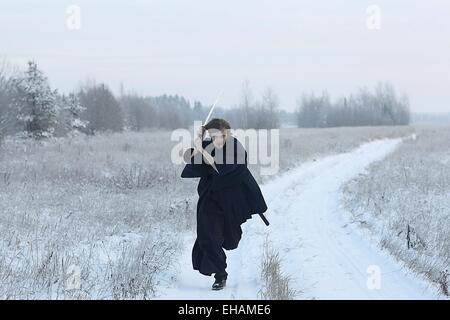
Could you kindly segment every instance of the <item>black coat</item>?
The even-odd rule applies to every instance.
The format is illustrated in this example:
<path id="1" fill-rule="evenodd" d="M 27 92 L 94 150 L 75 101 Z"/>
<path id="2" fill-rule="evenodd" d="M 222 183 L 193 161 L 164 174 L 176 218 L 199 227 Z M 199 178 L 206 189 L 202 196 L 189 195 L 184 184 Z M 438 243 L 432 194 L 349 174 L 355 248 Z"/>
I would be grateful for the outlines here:
<path id="1" fill-rule="evenodd" d="M 197 208 L 197 217 L 206 211 L 210 211 L 215 207 L 221 207 L 217 209 L 226 214 L 225 233 L 223 247 L 228 250 L 236 248 L 241 237 L 241 230 L 240 225 L 252 217 L 253 214 L 262 214 L 267 210 L 267 206 L 260 189 L 258 185 L 247 166 L 247 153 L 240 142 L 235 138 L 230 136 L 222 149 L 215 150 L 211 140 L 203 141 L 203 148 L 208 151 L 215 158 L 218 174 L 212 167 L 203 160 L 200 153 L 193 157 L 191 156 L 193 149 L 187 150 L 184 155 L 187 164 L 181 174 L 181 178 L 200 178 L 197 190 L 199 197 Z M 221 151 L 226 155 L 226 149 L 234 146 L 234 158 L 220 157 Z M 198 156 L 200 160 L 198 165 L 194 158 Z M 196 227 L 199 228 L 199 222 Z"/>

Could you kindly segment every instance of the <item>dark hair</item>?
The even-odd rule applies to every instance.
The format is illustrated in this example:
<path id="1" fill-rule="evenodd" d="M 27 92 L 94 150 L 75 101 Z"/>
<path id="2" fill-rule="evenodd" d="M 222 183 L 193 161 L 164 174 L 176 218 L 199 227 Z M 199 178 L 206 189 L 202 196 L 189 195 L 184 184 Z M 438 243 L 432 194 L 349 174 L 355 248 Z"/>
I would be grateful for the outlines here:
<path id="1" fill-rule="evenodd" d="M 215 118 L 211 120 L 204 126 L 205 130 L 214 129 L 220 130 L 222 131 L 226 129 L 231 129 L 229 122 L 223 119 L 217 118 Z"/>

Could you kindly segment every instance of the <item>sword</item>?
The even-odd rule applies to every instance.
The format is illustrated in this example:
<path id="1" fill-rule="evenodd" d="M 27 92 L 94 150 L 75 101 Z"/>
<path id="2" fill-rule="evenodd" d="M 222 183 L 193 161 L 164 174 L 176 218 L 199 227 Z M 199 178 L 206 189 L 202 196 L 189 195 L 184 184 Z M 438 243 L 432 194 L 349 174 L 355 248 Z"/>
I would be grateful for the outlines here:
<path id="1" fill-rule="evenodd" d="M 212 106 L 203 124 L 204 125 L 206 125 L 210 118 L 215 107 L 221 96 L 223 92 L 220 92 Z"/>
<path id="2" fill-rule="evenodd" d="M 202 127 L 204 127 L 206 125 L 210 118 L 215 107 L 221 96 L 223 92 L 220 92 L 215 101 L 210 109 L 209 113 L 208 114 L 203 123 Z M 207 162 L 214 168 L 214 169 L 219 175 L 219 172 L 214 162 L 212 163 Z M 202 153 L 203 155 L 203 152 L 207 152 L 203 150 Z M 206 156 L 205 159 L 206 161 Z"/>
<path id="3" fill-rule="evenodd" d="M 269 227 L 269 222 L 266 218 L 263 213 L 259 213 L 259 215 L 267 227 L 268 225 Z"/>

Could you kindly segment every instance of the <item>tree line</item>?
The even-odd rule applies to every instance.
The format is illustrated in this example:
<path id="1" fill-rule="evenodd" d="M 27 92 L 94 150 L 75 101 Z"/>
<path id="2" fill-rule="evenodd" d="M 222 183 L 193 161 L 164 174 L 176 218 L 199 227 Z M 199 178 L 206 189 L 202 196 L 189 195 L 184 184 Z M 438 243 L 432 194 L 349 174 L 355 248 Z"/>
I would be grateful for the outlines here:
<path id="1" fill-rule="evenodd" d="M 180 95 L 143 96 L 136 93 L 125 93 L 123 88 L 117 97 L 105 83 L 88 82 L 72 93 L 62 94 L 50 87 L 48 80 L 43 71 L 39 69 L 35 62 L 30 61 L 26 70 L 22 71 L 4 62 L 0 67 L 0 136 L 11 134 L 21 134 L 38 139 L 53 136 L 63 136 L 79 132 L 90 134 L 107 131 L 116 132 L 126 130 L 140 131 L 151 128 L 173 129 L 192 125 L 195 120 L 203 120 L 209 110 L 209 106 L 204 105 L 198 101 L 191 102 Z M 237 128 L 271 129 L 280 127 L 280 120 L 296 118 L 298 127 L 362 126 L 367 125 L 397 125 L 408 124 L 410 116 L 408 98 L 404 96 L 397 98 L 394 88 L 389 83 L 380 83 L 373 92 L 363 88 L 355 94 L 340 99 L 332 103 L 326 91 L 318 96 L 311 94 L 302 96 L 297 103 L 297 110 L 292 113 L 280 109 L 280 101 L 273 88 L 267 87 L 259 98 L 254 95 L 248 81 L 244 81 L 238 105 L 230 108 L 217 107 L 213 116 L 226 118 Z"/>
<path id="2" fill-rule="evenodd" d="M 390 125 L 406 125 L 410 123 L 410 111 L 408 97 L 405 95 L 398 97 L 392 85 L 388 83 L 381 83 L 380 81 L 372 92 L 367 88 L 361 88 L 358 92 L 347 97 L 343 97 L 332 103 L 328 94 L 325 90 L 321 95 L 304 95 L 298 100 L 296 113 L 297 123 L 299 127 L 310 127 L 314 128 L 346 126 L 367 126 Z"/>
<path id="3" fill-rule="evenodd" d="M 122 93 L 117 98 L 106 84 L 90 81 L 81 86 L 78 90 L 68 94 L 62 94 L 50 87 L 48 80 L 44 73 L 40 70 L 35 62 L 30 61 L 26 70 L 22 72 L 4 62 L 0 67 L 0 135 L 15 134 L 21 134 L 38 139 L 53 136 L 63 136 L 77 132 L 92 134 L 106 131 L 117 132 L 125 130 L 133 130 L 138 131 L 149 128 L 156 128 L 173 129 L 181 127 L 188 127 L 195 119 L 199 119 L 206 114 L 207 108 L 195 100 L 192 107 L 189 101 L 179 95 L 165 95 L 154 97 L 142 96 L 132 93 L 128 94 Z"/>

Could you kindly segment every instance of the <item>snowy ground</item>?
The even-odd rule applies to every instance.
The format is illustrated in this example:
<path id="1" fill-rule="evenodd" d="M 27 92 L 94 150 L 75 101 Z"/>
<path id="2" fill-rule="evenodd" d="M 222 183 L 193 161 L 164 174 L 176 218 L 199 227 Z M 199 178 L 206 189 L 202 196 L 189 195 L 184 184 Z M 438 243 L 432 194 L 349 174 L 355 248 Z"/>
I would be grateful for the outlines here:
<path id="1" fill-rule="evenodd" d="M 152 130 L 140 132 L 107 133 L 90 136 L 81 135 L 38 141 L 9 136 L 0 147 L 0 299 L 140 299 L 154 297 L 154 281 L 163 281 L 160 272 L 165 272 L 169 281 L 174 274 L 166 271 L 175 262 L 181 268 L 191 267 L 179 259 L 183 246 L 189 253 L 193 238 L 184 241 L 183 235 L 191 235 L 195 231 L 196 179 L 179 179 L 183 166 L 168 161 L 172 148 L 177 143 L 170 140 L 171 131 Z M 280 174 L 291 170 L 308 161 L 325 156 L 349 151 L 363 143 L 380 138 L 397 138 L 414 132 L 415 128 L 406 126 L 364 127 L 305 129 L 280 129 Z M 259 183 L 266 183 L 278 177 L 260 175 L 260 166 L 250 167 Z M 79 290 L 66 284 L 78 277 Z M 261 226 L 257 216 L 246 228 Z"/>
<path id="2" fill-rule="evenodd" d="M 229 280 L 225 289 L 218 292 L 209 290 L 214 278 L 203 276 L 192 269 L 190 253 L 194 240 L 193 234 L 186 237 L 186 247 L 176 269 L 165 275 L 165 281 L 160 282 L 157 299 L 258 299 L 261 291 L 260 273 L 264 241 L 267 237 L 272 247 L 278 251 L 282 259 L 283 272 L 291 276 L 293 289 L 298 292 L 297 299 L 434 299 L 438 298 L 437 290 L 428 283 L 412 274 L 385 252 L 380 250 L 352 225 L 348 224 L 347 214 L 341 205 L 341 186 L 346 182 L 364 172 L 370 163 L 381 160 L 401 143 L 401 139 L 384 139 L 367 143 L 350 152 L 327 157 L 306 163 L 261 187 L 270 208 L 266 215 L 272 224 L 267 228 L 257 216 L 243 225 L 244 234 L 238 249 L 227 252 Z"/>

